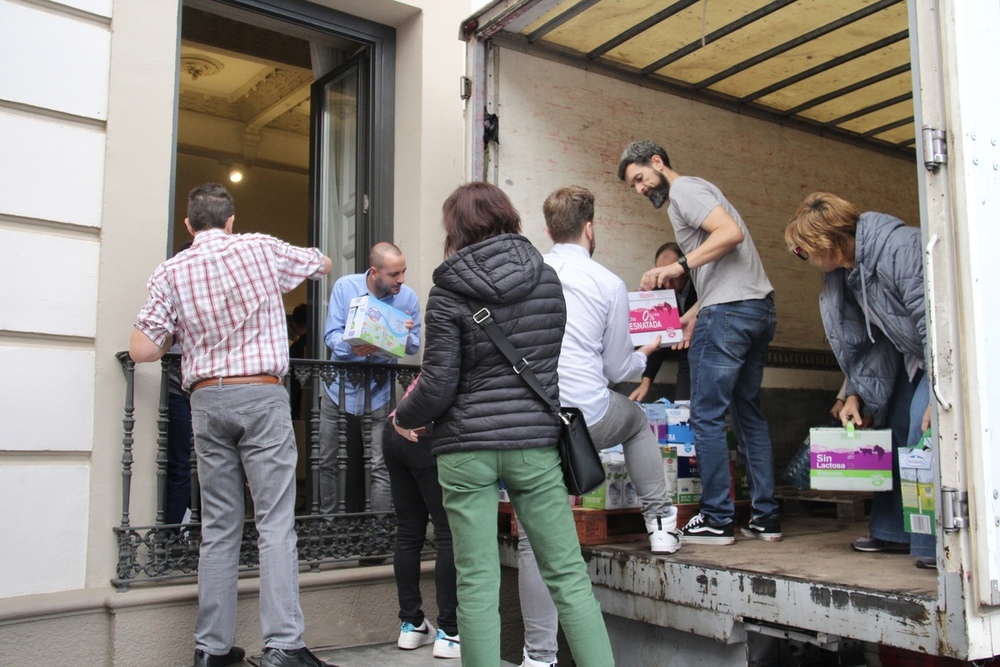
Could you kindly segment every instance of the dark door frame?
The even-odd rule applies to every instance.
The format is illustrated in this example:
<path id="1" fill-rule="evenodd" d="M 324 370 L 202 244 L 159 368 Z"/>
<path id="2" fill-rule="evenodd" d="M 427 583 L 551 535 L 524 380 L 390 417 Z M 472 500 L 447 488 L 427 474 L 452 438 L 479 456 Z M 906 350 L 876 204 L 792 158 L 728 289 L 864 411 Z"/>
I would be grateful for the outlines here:
<path id="1" fill-rule="evenodd" d="M 333 35 L 356 42 L 370 52 L 367 87 L 371 92 L 370 103 L 361 106 L 366 118 L 359 118 L 370 130 L 368 154 L 359 158 L 365 166 L 364 174 L 359 173 L 359 182 L 367 182 L 368 212 L 362 219 L 359 215 L 356 236 L 356 271 L 366 270 L 368 250 L 376 241 L 392 239 L 395 105 L 395 28 L 364 19 L 302 0 L 185 0 L 186 5 L 217 12 L 220 6 L 230 7 L 321 34 Z M 311 225 L 317 218 L 315 208 L 318 204 L 313 193 L 310 208 Z M 315 193 L 313 170 L 315 165 L 311 165 L 310 192 Z"/>

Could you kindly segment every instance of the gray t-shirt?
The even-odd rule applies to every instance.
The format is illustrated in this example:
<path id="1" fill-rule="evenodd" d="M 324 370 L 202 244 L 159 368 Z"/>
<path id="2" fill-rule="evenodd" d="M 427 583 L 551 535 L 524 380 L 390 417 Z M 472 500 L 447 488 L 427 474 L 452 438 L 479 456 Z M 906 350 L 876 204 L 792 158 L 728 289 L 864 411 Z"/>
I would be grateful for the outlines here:
<path id="1" fill-rule="evenodd" d="M 741 216 L 716 186 L 701 178 L 681 176 L 670 186 L 668 215 L 672 224 L 677 242 L 685 255 L 700 246 L 709 236 L 709 232 L 702 229 L 701 225 L 711 211 L 717 206 L 722 206 L 743 231 L 744 240 L 723 257 L 692 270 L 692 278 L 698 295 L 700 308 L 716 304 L 764 298 L 773 293 L 773 288 L 767 277 L 749 232 Z"/>

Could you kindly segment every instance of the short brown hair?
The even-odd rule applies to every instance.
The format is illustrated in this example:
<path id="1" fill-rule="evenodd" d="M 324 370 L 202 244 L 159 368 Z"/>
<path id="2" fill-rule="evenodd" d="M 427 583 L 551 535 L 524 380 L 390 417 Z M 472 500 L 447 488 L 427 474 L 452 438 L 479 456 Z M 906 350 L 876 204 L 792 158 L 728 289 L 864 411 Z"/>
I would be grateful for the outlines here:
<path id="1" fill-rule="evenodd" d="M 509 198 L 499 187 L 483 182 L 473 182 L 458 187 L 446 200 L 443 205 L 443 223 L 446 234 L 444 251 L 446 257 L 468 246 L 506 233 L 519 234 L 521 230 L 521 219 Z"/>
<path id="2" fill-rule="evenodd" d="M 187 217 L 190 225 L 195 232 L 206 230 L 212 228 L 224 228 L 229 217 L 234 215 L 235 210 L 232 198 L 223 185 L 216 183 L 206 183 L 191 190 L 188 199 L 188 208 Z"/>
<path id="3" fill-rule="evenodd" d="M 573 185 L 560 188 L 549 195 L 543 204 L 543 213 L 550 236 L 555 243 L 573 242 L 577 240 L 583 232 L 584 225 L 588 222 L 592 222 L 594 217 L 594 194 L 583 187 Z"/>
<path id="4" fill-rule="evenodd" d="M 835 195 L 824 192 L 817 192 L 809 195 L 799 206 L 785 230 L 785 240 L 790 250 L 801 248 L 811 254 L 819 252 L 827 255 L 836 263 L 842 265 L 853 264 L 855 256 L 855 236 L 859 215 L 857 208 L 849 202 Z"/>

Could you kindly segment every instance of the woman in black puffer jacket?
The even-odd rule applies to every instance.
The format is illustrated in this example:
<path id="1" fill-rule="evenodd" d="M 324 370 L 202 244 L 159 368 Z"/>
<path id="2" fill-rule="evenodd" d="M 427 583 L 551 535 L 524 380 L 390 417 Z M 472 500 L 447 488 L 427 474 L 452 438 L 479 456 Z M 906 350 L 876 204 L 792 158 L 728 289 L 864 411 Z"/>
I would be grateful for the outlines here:
<path id="1" fill-rule="evenodd" d="M 409 430 L 433 422 L 432 451 L 436 456 L 443 498 L 453 536 L 459 600 L 458 617 L 462 662 L 467 667 L 494 667 L 500 663 L 499 568 L 496 521 L 499 481 L 502 477 L 521 526 L 530 537 L 575 660 L 580 667 L 607 667 L 614 664 L 607 632 L 582 559 L 555 444 L 560 430 L 558 419 L 513 369 L 472 316 L 476 310 L 468 300 L 487 306 L 497 324 L 554 399 L 558 399 L 557 365 L 565 321 L 565 307 L 559 278 L 520 231 L 520 218 L 507 196 L 496 186 L 478 182 L 459 187 L 443 204 L 446 260 L 436 270 L 424 317 L 426 342 L 419 384 L 398 405 L 394 424 L 402 436 L 415 440 Z"/>

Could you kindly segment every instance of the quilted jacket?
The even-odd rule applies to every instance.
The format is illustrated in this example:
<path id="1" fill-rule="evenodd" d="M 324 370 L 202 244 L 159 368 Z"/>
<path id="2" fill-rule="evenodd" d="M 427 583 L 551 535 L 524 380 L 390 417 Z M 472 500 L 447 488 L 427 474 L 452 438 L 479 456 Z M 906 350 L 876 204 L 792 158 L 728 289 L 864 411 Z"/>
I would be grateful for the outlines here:
<path id="1" fill-rule="evenodd" d="M 475 309 L 468 304 L 470 299 L 488 307 L 501 330 L 530 366 L 554 400 L 558 402 L 557 367 L 565 323 L 565 305 L 561 285 L 555 271 L 544 263 L 541 255 L 524 236 L 507 233 L 467 247 L 451 256 L 435 270 L 424 317 L 424 352 L 419 383 L 397 406 L 396 421 L 403 428 L 413 428 L 433 422 L 432 450 L 434 454 L 465 451 L 530 448 L 554 446 L 560 430 L 559 421 L 549 406 L 542 402 L 514 370 L 472 316 Z"/>
<path id="2" fill-rule="evenodd" d="M 858 394 L 875 418 L 875 426 L 884 425 L 897 373 L 903 372 L 901 353 L 923 360 L 926 331 L 922 255 L 919 229 L 906 226 L 902 221 L 886 214 L 867 212 L 860 215 L 856 235 L 855 265 L 853 269 L 838 269 L 825 275 L 824 289 L 820 299 L 820 309 L 828 340 L 848 381 L 847 394 Z"/>

